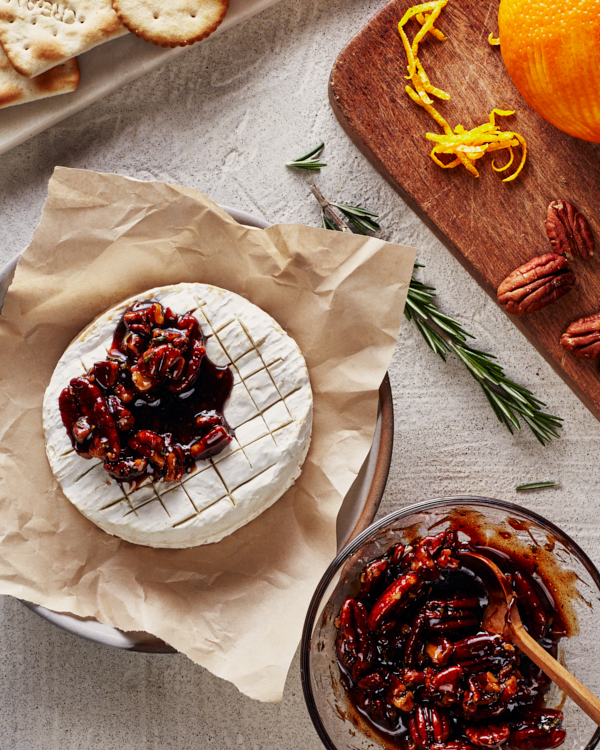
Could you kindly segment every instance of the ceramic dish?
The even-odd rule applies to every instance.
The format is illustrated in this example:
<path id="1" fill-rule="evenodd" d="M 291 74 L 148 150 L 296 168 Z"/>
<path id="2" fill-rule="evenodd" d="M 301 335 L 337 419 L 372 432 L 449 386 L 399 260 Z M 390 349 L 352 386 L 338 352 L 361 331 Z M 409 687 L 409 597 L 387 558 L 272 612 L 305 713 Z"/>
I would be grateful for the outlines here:
<path id="1" fill-rule="evenodd" d="M 337 523 L 337 541 L 339 550 L 372 522 L 379 507 L 387 479 L 391 459 L 393 439 L 393 404 L 389 380 L 386 375 L 379 392 L 379 408 L 376 428 L 371 449 L 357 477 L 345 498 L 339 513 Z M 80 618 L 72 615 L 53 612 L 39 605 L 23 602 L 29 609 L 60 628 L 91 641 L 105 645 L 135 651 L 165 653 L 175 653 L 174 649 L 151 634 L 141 631 L 123 632 L 110 626 L 102 624 L 91 618 Z M 0 271 L 0 311 L 18 261 L 18 255 Z M 247 226 L 263 229 L 268 227 L 267 222 L 235 209 L 223 207 L 236 221 Z"/>
<path id="2" fill-rule="evenodd" d="M 301 646 L 301 673 L 304 696 L 312 721 L 327 750 L 372 750 L 391 747 L 391 743 L 378 737 L 357 714 L 339 680 L 340 674 L 336 659 L 335 643 L 337 632 L 334 622 L 345 599 L 356 594 L 357 580 L 366 563 L 381 555 L 397 542 L 407 542 L 405 532 L 421 536 L 440 531 L 448 526 L 448 513 L 464 507 L 479 514 L 478 528 L 500 528 L 501 532 L 511 534 L 534 551 L 538 547 L 550 547 L 561 568 L 575 572 L 580 598 L 571 599 L 580 632 L 560 642 L 559 659 L 597 696 L 600 691 L 600 574 L 587 556 L 575 542 L 557 527 L 540 516 L 516 505 L 493 499 L 462 496 L 433 500 L 404 508 L 382 519 L 359 535 L 341 551 L 324 575 L 312 599 L 305 623 Z M 600 729 L 568 698 L 562 707 L 565 717 L 563 725 L 567 732 L 563 750 L 593 750 L 600 739 Z M 558 707 L 563 696 L 553 684 L 546 695 L 547 707 Z"/>

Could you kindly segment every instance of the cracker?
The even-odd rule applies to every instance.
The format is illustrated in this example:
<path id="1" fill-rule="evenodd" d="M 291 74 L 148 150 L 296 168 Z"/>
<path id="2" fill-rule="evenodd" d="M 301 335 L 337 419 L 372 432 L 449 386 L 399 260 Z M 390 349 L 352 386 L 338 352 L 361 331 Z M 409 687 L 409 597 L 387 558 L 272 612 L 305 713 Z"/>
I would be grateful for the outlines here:
<path id="1" fill-rule="evenodd" d="M 229 0 L 113 0 L 113 6 L 122 23 L 132 32 L 142 39 L 164 47 L 174 47 L 190 45 L 210 35 L 221 24 L 229 5 Z"/>
<path id="2" fill-rule="evenodd" d="M 34 78 L 30 79 L 19 74 L 13 67 L 0 46 L 0 108 L 32 101 L 73 91 L 77 88 L 80 80 L 79 64 L 76 58 L 70 60 L 45 72 Z"/>
<path id="3" fill-rule="evenodd" d="M 90 49 L 103 42 L 127 33 L 113 9 L 110 0 L 14 0 L 0 0 L 0 43 L 13 66 L 21 75 L 31 78 Z"/>

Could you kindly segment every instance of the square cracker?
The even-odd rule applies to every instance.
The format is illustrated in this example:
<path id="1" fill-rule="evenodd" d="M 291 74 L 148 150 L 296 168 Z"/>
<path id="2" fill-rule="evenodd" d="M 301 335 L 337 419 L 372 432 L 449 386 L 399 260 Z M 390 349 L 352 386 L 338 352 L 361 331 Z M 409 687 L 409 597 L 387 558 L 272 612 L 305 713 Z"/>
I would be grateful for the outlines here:
<path id="1" fill-rule="evenodd" d="M 113 9 L 110 0 L 5 0 L 0 0 L 0 43 L 13 66 L 21 75 L 32 78 L 104 42 L 127 33 L 127 29 L 122 25 Z"/>
<path id="2" fill-rule="evenodd" d="M 0 46 L 0 108 L 6 107 L 73 91 L 77 88 L 80 78 L 79 64 L 76 58 L 70 60 L 45 72 L 34 78 L 30 79 L 19 74 L 13 67 Z"/>

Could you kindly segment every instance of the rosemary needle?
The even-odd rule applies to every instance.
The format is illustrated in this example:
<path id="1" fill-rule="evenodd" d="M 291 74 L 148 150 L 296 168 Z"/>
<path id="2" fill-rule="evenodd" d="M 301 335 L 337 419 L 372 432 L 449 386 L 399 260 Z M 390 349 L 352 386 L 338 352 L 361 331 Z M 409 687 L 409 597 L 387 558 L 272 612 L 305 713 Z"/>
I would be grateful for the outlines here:
<path id="1" fill-rule="evenodd" d="M 515 487 L 515 490 L 519 492 L 522 491 L 528 491 L 535 490 L 560 486 L 560 482 L 550 481 L 545 482 L 539 482 L 519 485 Z"/>
<path id="2" fill-rule="evenodd" d="M 324 143 L 322 142 L 317 146 L 306 154 L 291 161 L 286 163 L 286 166 L 312 171 L 320 171 L 321 167 L 326 167 L 327 163 L 319 161 L 319 157 L 320 153 L 324 147 Z"/>
<path id="3" fill-rule="evenodd" d="M 538 441 L 543 445 L 560 436 L 557 431 L 562 425 L 562 419 L 541 411 L 547 405 L 535 397 L 529 390 L 508 379 L 493 355 L 475 348 L 467 342 L 475 337 L 463 328 L 460 322 L 441 311 L 434 300 L 436 296 L 436 289 L 417 280 L 413 275 L 409 286 L 404 314 L 407 319 L 414 322 L 429 347 L 445 361 L 447 354 L 454 353 L 463 363 L 474 379 L 478 382 L 498 420 L 514 435 L 514 430 L 521 430 L 521 420 L 529 427 Z M 327 229 L 350 232 L 349 222 L 361 234 L 379 229 L 376 219 L 379 215 L 366 209 L 327 201 L 313 184 L 311 188 L 321 207 L 323 227 Z M 534 486 L 523 485 L 521 490 L 555 486 L 555 483 L 538 483 Z M 343 214 L 344 220 L 335 212 L 334 207 Z M 415 268 L 423 268 L 421 264 L 415 263 Z"/>

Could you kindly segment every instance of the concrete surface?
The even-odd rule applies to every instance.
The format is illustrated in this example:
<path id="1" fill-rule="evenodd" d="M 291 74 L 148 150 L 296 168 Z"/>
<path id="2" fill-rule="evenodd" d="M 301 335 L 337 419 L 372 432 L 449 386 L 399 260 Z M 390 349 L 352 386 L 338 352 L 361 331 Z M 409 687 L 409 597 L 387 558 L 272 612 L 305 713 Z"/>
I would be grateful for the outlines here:
<path id="1" fill-rule="evenodd" d="M 478 386 L 454 358 L 445 364 L 428 350 L 414 326 L 405 321 L 390 370 L 395 400 L 396 427 L 394 459 L 381 513 L 428 497 L 466 493 L 499 497 L 533 508 L 567 530 L 599 564 L 598 538 L 600 503 L 598 492 L 600 425 L 503 314 L 361 156 L 338 126 L 327 102 L 327 78 L 336 55 L 363 23 L 384 4 L 384 0 L 286 0 L 219 38 L 197 46 L 177 60 L 36 137 L 0 158 L 0 262 L 5 262 L 28 244 L 45 200 L 47 182 L 55 165 L 110 171 L 145 179 L 160 179 L 200 189 L 215 200 L 262 216 L 271 222 L 301 222 L 318 226 L 319 212 L 306 184 L 315 175 L 291 173 L 282 164 L 324 139 L 329 166 L 316 179 L 325 195 L 380 210 L 383 238 L 416 246 L 425 268 L 419 276 L 438 288 L 442 309 L 459 317 L 476 336 L 476 344 L 498 356 L 507 373 L 547 402 L 549 411 L 565 418 L 561 439 L 543 449 L 526 430 L 512 437 L 496 420 Z M 262 705 L 240 695 L 236 690 L 180 656 L 153 656 L 125 653 L 83 642 L 47 624 L 12 598 L 0 599 L 0 750 L 153 750 L 211 748 L 218 750 L 316 750 L 321 746 L 303 705 L 297 659 L 293 662 L 282 705 Z M 546 479 L 560 480 L 563 487 L 518 497 L 513 488 L 519 483 Z"/>

